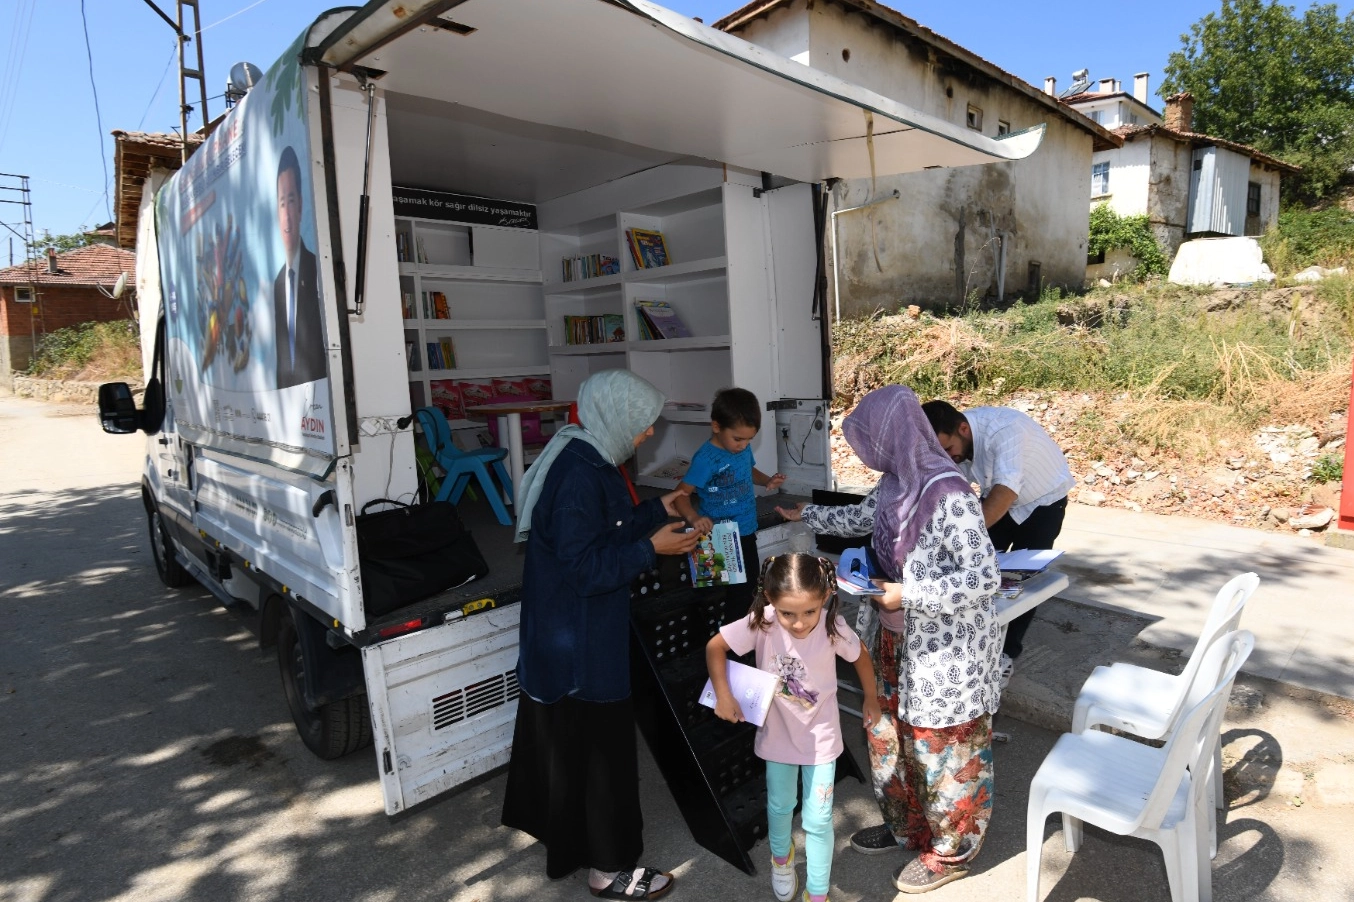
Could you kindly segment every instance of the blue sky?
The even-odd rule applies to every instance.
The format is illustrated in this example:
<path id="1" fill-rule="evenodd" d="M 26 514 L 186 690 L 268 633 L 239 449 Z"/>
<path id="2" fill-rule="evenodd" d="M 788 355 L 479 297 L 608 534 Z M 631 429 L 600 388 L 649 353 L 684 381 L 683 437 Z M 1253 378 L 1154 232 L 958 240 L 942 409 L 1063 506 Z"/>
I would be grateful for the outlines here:
<path id="1" fill-rule="evenodd" d="M 172 131 L 179 125 L 174 32 L 141 0 L 0 0 L 0 46 L 6 47 L 0 84 L 0 172 L 29 176 L 36 230 L 63 234 L 110 220 L 111 192 L 105 200 L 105 166 L 112 175 L 112 130 Z M 896 0 L 887 4 L 1036 86 L 1053 74 L 1065 89 L 1074 70 L 1089 67 L 1092 78 L 1117 77 L 1128 87 L 1135 72 L 1149 71 L 1154 98 L 1167 57 L 1192 23 L 1220 7 L 1220 0 L 1143 0 L 1092 7 L 1083 2 L 955 2 L 951 0 Z M 222 92 L 231 64 L 246 59 L 265 69 L 317 14 L 338 4 L 339 0 L 201 0 L 209 107 L 214 116 L 223 109 Z M 711 23 L 742 5 L 741 0 L 667 0 L 668 7 Z M 0 221 L 12 224 L 19 218 L 17 206 L 2 205 Z M 0 239 L 0 265 L 8 265 L 9 243 Z M 173 15 L 173 0 L 155 0 L 158 6 Z M 88 31 L 89 58 L 81 13 L 83 4 Z M 1351 1 L 1337 3 L 1342 15 L 1350 12 Z"/>

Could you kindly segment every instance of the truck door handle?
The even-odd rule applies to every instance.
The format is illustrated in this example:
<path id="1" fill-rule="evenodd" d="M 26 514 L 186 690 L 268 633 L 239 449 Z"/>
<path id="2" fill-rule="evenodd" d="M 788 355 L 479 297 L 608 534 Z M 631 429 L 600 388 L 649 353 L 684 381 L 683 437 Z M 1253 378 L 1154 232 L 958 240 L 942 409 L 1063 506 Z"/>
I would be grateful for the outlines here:
<path id="1" fill-rule="evenodd" d="M 332 504 L 337 507 L 336 500 L 336 493 L 331 489 L 322 493 L 314 502 L 312 508 L 312 516 L 317 519 L 325 507 Z"/>

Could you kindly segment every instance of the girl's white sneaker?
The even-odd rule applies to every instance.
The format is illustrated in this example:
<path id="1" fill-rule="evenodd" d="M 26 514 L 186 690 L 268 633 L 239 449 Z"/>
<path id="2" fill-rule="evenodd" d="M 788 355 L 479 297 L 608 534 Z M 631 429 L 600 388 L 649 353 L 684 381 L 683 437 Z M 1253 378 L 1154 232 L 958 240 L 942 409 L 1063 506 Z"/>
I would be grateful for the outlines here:
<path id="1" fill-rule="evenodd" d="M 795 850 L 792 843 L 790 852 L 784 865 L 778 864 L 772 858 L 771 881 L 773 893 L 779 902 L 791 902 L 794 898 L 797 887 L 797 877 L 795 865 Z"/>

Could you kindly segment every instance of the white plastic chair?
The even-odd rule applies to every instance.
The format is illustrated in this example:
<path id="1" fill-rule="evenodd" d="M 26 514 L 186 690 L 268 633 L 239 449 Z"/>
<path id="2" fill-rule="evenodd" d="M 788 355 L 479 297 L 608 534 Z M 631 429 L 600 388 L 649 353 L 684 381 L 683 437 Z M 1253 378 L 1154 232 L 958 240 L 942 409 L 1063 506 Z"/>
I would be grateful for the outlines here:
<path id="1" fill-rule="evenodd" d="M 1164 748 L 1157 748 L 1099 730 L 1061 736 L 1032 780 L 1027 817 L 1027 901 L 1038 902 L 1044 827 L 1048 815 L 1063 812 L 1064 840 L 1069 853 L 1080 849 L 1084 820 L 1115 834 L 1150 840 L 1162 848 L 1173 902 L 1211 902 L 1211 874 L 1207 840 L 1200 821 L 1212 816 L 1204 773 L 1209 768 L 1232 683 L 1255 643 L 1248 631 L 1234 631 L 1212 645 L 1197 668 L 1179 724 Z"/>
<path id="2" fill-rule="evenodd" d="M 1227 582 L 1217 594 L 1203 629 L 1183 672 L 1177 676 L 1126 663 L 1096 667 L 1080 691 L 1074 705 L 1072 733 L 1083 733 L 1099 724 L 1148 739 L 1165 739 L 1171 734 L 1183 710 L 1186 693 L 1206 652 L 1218 637 L 1237 629 L 1245 605 L 1258 587 L 1259 577 L 1254 573 L 1244 573 Z M 1226 806 L 1221 787 L 1221 748 L 1219 744 L 1207 782 L 1214 805 L 1220 811 Z M 1210 819 L 1210 835 L 1215 836 L 1216 824 Z M 1209 845 L 1216 852 L 1215 839 Z"/>

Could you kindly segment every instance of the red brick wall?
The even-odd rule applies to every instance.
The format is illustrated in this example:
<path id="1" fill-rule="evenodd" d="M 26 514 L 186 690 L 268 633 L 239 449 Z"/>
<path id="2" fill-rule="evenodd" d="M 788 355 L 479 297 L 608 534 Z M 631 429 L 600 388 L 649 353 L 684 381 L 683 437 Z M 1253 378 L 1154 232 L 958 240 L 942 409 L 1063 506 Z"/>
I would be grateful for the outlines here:
<path id="1" fill-rule="evenodd" d="M 37 305 L 41 308 L 37 324 L 39 333 L 51 332 L 59 329 L 88 322 L 117 320 L 131 318 L 125 302 L 105 297 L 96 288 L 88 286 L 40 285 L 37 290 Z M 29 336 L 33 331 L 32 305 L 14 302 L 14 286 L 0 286 L 0 336 Z"/>

